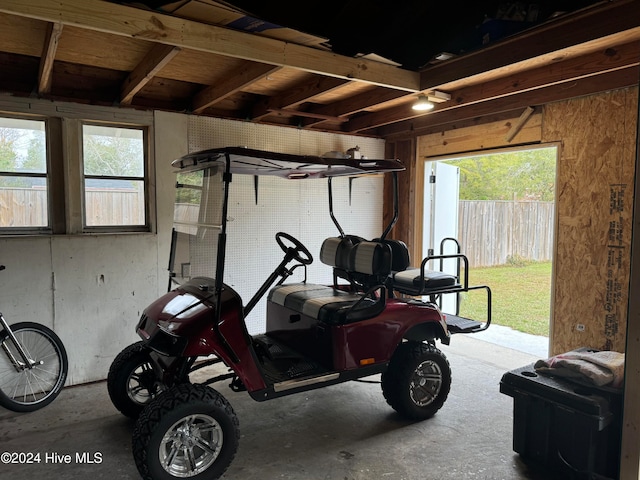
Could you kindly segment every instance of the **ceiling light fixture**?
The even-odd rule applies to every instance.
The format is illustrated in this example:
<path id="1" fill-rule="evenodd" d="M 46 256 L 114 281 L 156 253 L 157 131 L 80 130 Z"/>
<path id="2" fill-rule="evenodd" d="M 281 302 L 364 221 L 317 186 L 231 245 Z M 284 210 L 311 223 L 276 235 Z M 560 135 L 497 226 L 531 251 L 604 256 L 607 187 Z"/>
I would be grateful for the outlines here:
<path id="1" fill-rule="evenodd" d="M 412 109 L 418 111 L 427 111 L 433 109 L 435 105 L 430 101 L 427 96 L 423 94 L 419 94 L 416 102 L 412 105 Z"/>

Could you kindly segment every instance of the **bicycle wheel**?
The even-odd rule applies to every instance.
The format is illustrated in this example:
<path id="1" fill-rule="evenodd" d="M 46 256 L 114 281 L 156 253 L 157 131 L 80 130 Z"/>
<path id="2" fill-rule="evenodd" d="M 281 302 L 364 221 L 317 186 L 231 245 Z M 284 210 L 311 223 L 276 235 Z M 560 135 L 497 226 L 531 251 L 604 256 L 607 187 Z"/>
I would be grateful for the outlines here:
<path id="1" fill-rule="evenodd" d="M 2 349 L 0 353 L 0 404 L 6 408 L 18 412 L 30 412 L 41 408 L 52 402 L 60 392 L 65 382 L 68 369 L 68 361 L 66 351 L 63 344 L 57 335 L 48 327 L 32 322 L 21 322 L 10 327 L 18 341 L 26 353 L 28 358 L 36 365 L 29 369 L 18 352 L 7 331 L 1 331 L 0 336 L 0 345 Z M 17 365 L 11 358 L 17 360 Z"/>

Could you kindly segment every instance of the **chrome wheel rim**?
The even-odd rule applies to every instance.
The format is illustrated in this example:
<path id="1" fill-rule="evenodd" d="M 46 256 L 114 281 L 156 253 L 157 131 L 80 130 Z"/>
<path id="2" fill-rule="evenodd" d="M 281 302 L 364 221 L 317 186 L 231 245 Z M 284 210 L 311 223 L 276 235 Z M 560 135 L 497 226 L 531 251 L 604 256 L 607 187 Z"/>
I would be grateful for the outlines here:
<path id="1" fill-rule="evenodd" d="M 442 386 L 442 372 L 440 367 L 434 360 L 427 360 L 418 365 L 411 378 L 410 385 L 410 397 L 415 404 L 420 407 L 424 407 L 432 403 L 438 395 Z"/>
<path id="2" fill-rule="evenodd" d="M 161 384 L 157 382 L 151 365 L 147 361 L 137 367 L 129 376 L 127 380 L 127 393 L 130 400 L 139 405 L 146 405 L 149 401 L 160 393 L 163 389 Z"/>
<path id="3" fill-rule="evenodd" d="M 195 414 L 183 418 L 173 424 L 161 440 L 159 451 L 160 462 L 165 471 L 174 477 L 185 478 L 192 477 L 207 470 L 217 459 L 221 451 L 223 443 L 223 433 L 219 424 L 212 416 L 201 414 Z"/>

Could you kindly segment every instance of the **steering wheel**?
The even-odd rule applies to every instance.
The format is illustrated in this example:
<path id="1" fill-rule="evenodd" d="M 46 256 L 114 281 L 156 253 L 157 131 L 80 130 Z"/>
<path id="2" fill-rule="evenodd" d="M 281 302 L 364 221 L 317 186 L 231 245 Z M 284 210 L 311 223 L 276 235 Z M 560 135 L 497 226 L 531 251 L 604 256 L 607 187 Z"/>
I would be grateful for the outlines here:
<path id="1" fill-rule="evenodd" d="M 286 253 L 293 252 L 293 259 L 305 265 L 310 265 L 313 261 L 313 256 L 305 246 L 298 240 L 289 234 L 283 232 L 279 232 L 274 236 L 280 248 Z M 287 247 L 282 239 L 285 239 L 292 243 L 293 247 Z"/>

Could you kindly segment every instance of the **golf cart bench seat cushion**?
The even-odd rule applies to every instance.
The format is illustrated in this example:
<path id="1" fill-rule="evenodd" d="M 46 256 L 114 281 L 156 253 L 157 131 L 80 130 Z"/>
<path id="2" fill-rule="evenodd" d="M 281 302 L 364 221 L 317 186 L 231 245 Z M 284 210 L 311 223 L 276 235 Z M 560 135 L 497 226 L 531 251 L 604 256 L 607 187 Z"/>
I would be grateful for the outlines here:
<path id="1" fill-rule="evenodd" d="M 377 276 L 387 276 L 391 271 L 391 251 L 389 247 L 382 242 L 372 241 L 366 241 L 359 237 L 351 236 L 343 237 L 330 237 L 324 240 L 320 253 L 320 258 L 321 262 L 327 265 L 353 274 Z"/>
<path id="2" fill-rule="evenodd" d="M 421 288 L 421 268 L 410 268 L 400 272 L 396 272 L 392 274 L 394 288 L 401 291 L 406 290 L 411 292 L 415 292 Z M 424 287 L 421 292 L 427 292 L 430 290 L 457 286 L 457 280 L 456 276 L 437 271 L 424 269 Z"/>
<path id="3" fill-rule="evenodd" d="M 329 286 L 303 283 L 279 285 L 271 290 L 269 296 L 270 301 L 330 325 L 338 325 L 370 318 L 380 314 L 385 306 L 384 300 L 367 297 L 364 292 L 350 292 Z M 323 263 L 343 272 L 348 276 L 363 284 L 378 284 L 391 273 L 391 249 L 381 242 L 371 242 L 355 236 L 328 237 L 323 243 L 320 253 L 320 259 Z"/>
<path id="4" fill-rule="evenodd" d="M 277 286 L 271 290 L 268 299 L 270 301 L 304 315 L 331 325 L 339 325 L 372 317 L 380 314 L 384 306 L 384 302 L 379 302 L 369 298 L 364 298 L 362 293 L 351 293 L 328 286 L 302 283 Z M 359 301 L 360 303 L 356 309 L 352 309 Z"/>

